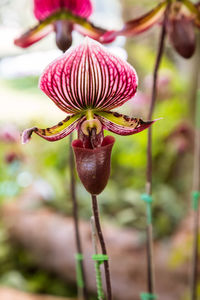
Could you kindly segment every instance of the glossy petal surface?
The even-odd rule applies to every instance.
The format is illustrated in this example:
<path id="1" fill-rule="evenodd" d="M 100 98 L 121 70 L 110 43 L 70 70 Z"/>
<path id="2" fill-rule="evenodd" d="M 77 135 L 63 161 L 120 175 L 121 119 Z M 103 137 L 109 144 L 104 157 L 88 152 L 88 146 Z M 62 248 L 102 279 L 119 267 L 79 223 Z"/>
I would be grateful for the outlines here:
<path id="1" fill-rule="evenodd" d="M 81 119 L 80 115 L 71 115 L 73 116 L 69 116 L 61 122 L 60 122 L 56 125 L 50 128 L 44 129 L 40 129 L 36 127 L 35 127 L 28 129 L 25 130 L 22 135 L 22 143 L 25 144 L 30 140 L 33 132 L 40 136 L 41 137 L 49 141 L 56 141 L 61 139 L 65 137 L 71 133 L 76 127 L 78 123 Z"/>
<path id="2" fill-rule="evenodd" d="M 97 148 L 92 149 L 84 148 L 82 141 L 78 140 L 73 141 L 72 144 L 73 150 L 75 155 L 77 171 L 80 179 L 87 191 L 93 195 L 100 194 L 106 186 L 110 175 L 110 168 L 111 152 L 115 141 L 114 137 L 110 136 L 106 136 L 103 141 L 101 146 Z"/>
<path id="3" fill-rule="evenodd" d="M 88 18 L 91 15 L 92 11 L 92 5 L 90 0 L 34 0 L 34 11 L 35 17 L 39 20 L 43 20 L 51 15 L 57 11 L 61 10 L 62 9 L 68 10 L 74 14 L 78 16 L 80 16 L 84 18 Z"/>
<path id="4" fill-rule="evenodd" d="M 24 48 L 28 47 L 37 42 L 43 38 L 47 35 L 52 31 L 53 31 L 53 25 L 50 24 L 46 22 L 41 22 L 41 23 L 26 32 L 14 41 L 15 45 L 20 47 Z"/>
<path id="5" fill-rule="evenodd" d="M 101 110 L 109 110 L 122 105 L 124 103 L 133 97 L 137 88 L 137 76 L 135 70 L 128 63 L 113 55 L 105 48 L 98 43 L 88 38 L 86 38 L 84 43 L 73 49 L 68 50 L 64 55 L 49 65 L 41 77 L 40 82 L 40 89 L 50 97 L 59 108 L 68 113 L 75 113 L 89 108 L 93 108 Z"/>
<path id="6" fill-rule="evenodd" d="M 149 121 L 145 122 L 142 120 L 138 118 L 131 118 L 125 115 L 120 114 L 115 112 L 98 112 L 98 117 L 101 122 L 106 130 L 110 131 L 119 135 L 130 135 L 138 133 L 146 129 L 154 123 L 156 121 Z"/>

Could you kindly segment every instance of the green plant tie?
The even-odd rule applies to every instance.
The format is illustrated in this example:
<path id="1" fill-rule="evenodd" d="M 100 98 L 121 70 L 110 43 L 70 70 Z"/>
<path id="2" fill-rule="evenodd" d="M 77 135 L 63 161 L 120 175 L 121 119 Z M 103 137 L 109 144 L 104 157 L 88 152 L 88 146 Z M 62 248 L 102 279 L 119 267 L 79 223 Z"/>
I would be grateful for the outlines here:
<path id="1" fill-rule="evenodd" d="M 98 300 L 104 299 L 104 294 L 103 290 L 102 283 L 101 273 L 100 266 L 103 262 L 108 260 L 108 256 L 103 254 L 96 254 L 92 256 L 92 258 L 95 262 L 95 266 L 96 280 L 97 290 Z"/>
<path id="2" fill-rule="evenodd" d="M 192 206 L 193 210 L 197 211 L 199 203 L 200 193 L 199 191 L 193 191 L 192 194 Z"/>
<path id="3" fill-rule="evenodd" d="M 156 300 L 157 298 L 158 297 L 154 294 L 148 293 L 141 293 L 140 298 L 141 296 L 141 300 Z"/>
<path id="4" fill-rule="evenodd" d="M 146 202 L 147 212 L 147 221 L 148 225 L 151 224 L 152 224 L 152 202 L 153 200 L 151 195 L 145 193 L 141 195 L 141 199 Z"/>
<path id="5" fill-rule="evenodd" d="M 82 270 L 81 261 L 83 261 L 83 254 L 81 253 L 77 253 L 75 254 L 76 266 L 76 271 L 77 285 L 79 288 L 83 288 L 84 287 L 84 283 Z"/>

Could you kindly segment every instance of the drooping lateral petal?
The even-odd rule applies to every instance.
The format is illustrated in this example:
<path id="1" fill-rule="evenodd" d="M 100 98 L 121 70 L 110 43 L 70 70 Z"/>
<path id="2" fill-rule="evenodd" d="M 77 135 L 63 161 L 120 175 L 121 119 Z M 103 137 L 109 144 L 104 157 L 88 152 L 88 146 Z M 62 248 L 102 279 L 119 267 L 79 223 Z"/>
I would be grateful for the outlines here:
<path id="1" fill-rule="evenodd" d="M 197 15 L 199 13 L 198 10 L 198 3 L 194 4 L 189 0 L 182 0 L 182 2 L 181 0 L 182 4 L 186 6 L 186 7 L 190 12 L 191 13 L 195 15 Z"/>
<path id="2" fill-rule="evenodd" d="M 167 4 L 166 1 L 157 6 L 156 8 L 152 10 L 148 13 L 136 19 L 126 22 L 122 29 L 117 31 L 111 30 L 113 31 L 107 31 L 102 37 L 101 35 L 100 41 L 103 43 L 109 43 L 113 41 L 117 36 L 121 36 L 121 35 L 129 37 L 139 34 L 147 30 L 157 23 L 161 20 L 164 14 L 166 7 Z"/>
<path id="3" fill-rule="evenodd" d="M 164 14 L 167 4 L 168 1 L 165 1 L 161 3 L 155 8 L 148 13 L 145 14 L 145 15 L 133 20 L 129 21 L 126 23 L 121 31 L 121 34 L 128 36 L 139 34 L 147 30 L 157 23 L 161 20 Z"/>
<path id="4" fill-rule="evenodd" d="M 77 125 L 82 119 L 80 115 L 74 115 L 70 116 L 67 116 L 64 120 L 60 122 L 56 125 L 50 128 L 44 129 L 40 129 L 36 127 L 24 130 L 22 134 L 22 143 L 25 144 L 30 140 L 33 132 L 40 136 L 41 137 L 49 141 L 56 141 L 61 139 L 65 137 L 71 133 L 77 126 Z"/>
<path id="5" fill-rule="evenodd" d="M 59 108 L 69 113 L 75 113 L 81 110 L 92 108 L 109 110 L 121 105 L 133 97 L 136 91 L 138 82 L 136 73 L 132 66 L 121 59 L 116 57 L 99 43 L 85 37 L 85 42 L 77 47 L 69 50 L 61 57 L 49 65 L 43 73 L 40 79 L 40 89 L 44 92 L 52 99 Z"/>
<path id="6" fill-rule="evenodd" d="M 98 119 L 100 120 L 106 130 L 110 131 L 119 135 L 130 135 L 138 133 L 151 126 L 151 125 L 157 120 L 144 122 L 142 119 L 136 118 L 132 118 L 128 116 L 114 112 L 109 112 L 104 111 L 100 112 L 97 112 Z"/>
<path id="7" fill-rule="evenodd" d="M 76 15 L 84 18 L 88 18 L 91 15 L 92 11 L 92 5 L 90 0 L 34 0 L 34 11 L 35 17 L 39 20 L 43 20 L 45 19 L 56 12 L 63 9 L 67 10 Z"/>
<path id="8" fill-rule="evenodd" d="M 17 46 L 24 48 L 28 47 L 37 42 L 46 36 L 52 31 L 53 31 L 53 25 L 48 22 L 44 22 L 46 21 L 42 22 L 37 25 L 23 34 L 18 38 L 14 40 L 14 44 Z"/>

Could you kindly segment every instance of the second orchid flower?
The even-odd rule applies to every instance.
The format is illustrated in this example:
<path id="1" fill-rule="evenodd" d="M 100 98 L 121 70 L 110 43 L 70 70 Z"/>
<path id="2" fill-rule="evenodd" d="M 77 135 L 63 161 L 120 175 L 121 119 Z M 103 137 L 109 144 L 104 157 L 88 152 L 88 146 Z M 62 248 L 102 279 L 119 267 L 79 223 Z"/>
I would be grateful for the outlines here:
<path id="1" fill-rule="evenodd" d="M 92 14 L 92 5 L 90 0 L 34 0 L 34 14 L 39 23 L 36 26 L 30 29 L 15 40 L 15 45 L 20 46 L 18 47 L 26 48 L 41 40 L 43 38 L 47 36 L 50 32 L 55 31 L 56 37 L 56 43 L 59 49 L 64 52 L 71 46 L 72 42 L 72 32 L 75 30 L 82 34 L 98 40 L 102 34 L 105 34 L 106 30 L 97 27 L 92 24 L 87 18 Z"/>
<path id="2" fill-rule="evenodd" d="M 108 31 L 100 38 L 101 42 L 107 43 L 113 41 L 116 37 L 121 35 L 125 36 L 130 37 L 137 35 L 149 29 L 156 24 L 163 24 L 166 15 L 166 29 L 171 43 L 178 54 L 185 58 L 190 58 L 194 53 L 196 46 L 196 42 L 195 27 L 200 29 L 200 5 L 198 2 L 195 6 L 190 0 L 165 0 L 160 3 L 152 10 L 138 18 L 129 21 L 125 24 L 121 30 L 117 31 Z"/>

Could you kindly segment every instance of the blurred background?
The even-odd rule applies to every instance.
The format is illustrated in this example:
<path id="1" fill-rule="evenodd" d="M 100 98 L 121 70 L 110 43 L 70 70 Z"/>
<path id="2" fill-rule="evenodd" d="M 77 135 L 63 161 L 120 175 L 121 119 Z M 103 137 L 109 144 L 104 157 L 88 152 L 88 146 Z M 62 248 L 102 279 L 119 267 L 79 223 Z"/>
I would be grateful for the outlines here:
<path id="1" fill-rule="evenodd" d="M 32 2 L 25 0 L 1 0 L 0 5 L 0 122 L 0 202 L 1 208 L 0 231 L 0 285 L 35 294 L 50 294 L 56 297 L 76 297 L 75 275 L 66 274 L 55 258 L 57 253 L 64 253 L 67 261 L 70 245 L 66 243 L 64 252 L 60 252 L 55 248 L 64 242 L 63 235 L 58 235 L 65 223 L 59 223 L 58 219 L 69 221 L 72 214 L 72 204 L 69 191 L 68 137 L 55 143 L 49 143 L 35 135 L 30 144 L 21 145 L 20 134 L 24 128 L 36 126 L 43 128 L 50 127 L 65 118 L 64 113 L 59 110 L 50 99 L 38 89 L 38 79 L 45 66 L 62 53 L 56 49 L 54 33 L 27 49 L 21 49 L 13 45 L 13 39 L 36 23 L 32 10 Z M 184 60 L 175 53 L 167 41 L 166 48 L 159 75 L 158 96 L 154 117 L 162 119 L 153 126 L 153 155 L 154 233 L 155 237 L 158 274 L 164 274 L 158 280 L 158 288 L 163 300 L 172 299 L 188 299 L 188 264 L 191 251 L 190 193 L 192 184 L 193 152 L 194 131 L 193 127 L 194 113 L 195 77 L 197 66 L 197 52 L 191 60 Z M 127 271 L 130 280 L 136 283 L 136 289 L 146 289 L 145 260 L 145 205 L 140 198 L 145 189 L 146 155 L 147 131 L 128 137 L 117 136 L 112 156 L 112 172 L 108 185 L 99 198 L 102 221 L 115 236 L 108 241 L 108 250 L 112 258 L 112 243 L 119 243 L 120 237 L 127 236 L 119 246 L 117 257 L 130 258 L 132 271 Z M 139 88 L 136 96 L 121 108 L 120 112 L 146 119 L 150 101 L 153 69 L 160 27 L 156 26 L 148 32 L 131 39 L 119 38 L 112 44 L 108 46 L 114 53 L 128 60 L 135 68 L 139 77 Z M 124 21 L 140 15 L 155 6 L 158 1 L 110 0 L 93 0 L 94 12 L 90 19 L 97 25 L 111 29 L 120 27 Z M 87 223 L 91 215 L 91 206 L 90 197 L 76 177 L 80 218 Z M 126 285 L 121 282 L 120 265 L 112 267 L 119 284 L 125 289 Z M 73 45 L 80 43 L 84 38 L 77 33 L 73 33 Z M 48 246 L 52 235 L 56 244 L 48 258 Z M 176 274 L 177 283 L 172 280 L 171 273 Z M 123 295 L 115 299 L 130 299 Z M 37 232 L 41 237 L 38 241 L 35 236 Z M 75 267 L 70 256 L 72 269 Z M 20 294 L 20 300 L 27 294 Z M 18 299 L 13 293 L 12 300 Z M 45 219 L 50 226 L 45 227 Z M 138 265 L 133 261 L 139 258 Z M 1 299 L 7 299 L 5 295 Z"/>

